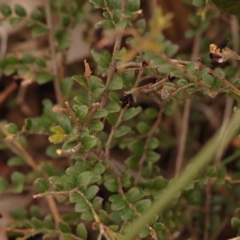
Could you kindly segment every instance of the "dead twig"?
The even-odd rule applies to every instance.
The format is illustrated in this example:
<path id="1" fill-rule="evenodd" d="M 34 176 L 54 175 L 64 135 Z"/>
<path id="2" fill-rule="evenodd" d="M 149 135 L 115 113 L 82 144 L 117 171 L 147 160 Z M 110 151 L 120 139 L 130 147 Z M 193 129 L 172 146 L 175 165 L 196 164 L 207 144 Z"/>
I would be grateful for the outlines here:
<path id="1" fill-rule="evenodd" d="M 56 52 L 54 44 L 54 36 L 52 20 L 51 8 L 50 4 L 50 0 L 45 0 L 45 7 L 46 11 L 47 25 L 49 29 L 49 41 L 51 56 L 53 70 L 54 76 L 54 88 L 56 93 L 57 103 L 61 106 L 63 106 L 64 102 L 63 96 L 60 87 L 60 81 L 58 72 L 58 68 Z"/>
<path id="2" fill-rule="evenodd" d="M 144 146 L 142 155 L 138 163 L 138 173 L 136 178 L 135 179 L 135 184 L 138 182 L 141 177 L 141 175 L 143 167 L 144 161 L 146 160 L 147 156 L 147 151 L 149 148 L 150 143 L 152 139 L 152 137 L 157 128 L 161 122 L 162 117 L 164 110 L 164 109 L 162 106 L 161 109 L 160 109 L 156 120 L 149 132 L 148 132 L 146 141 Z"/>

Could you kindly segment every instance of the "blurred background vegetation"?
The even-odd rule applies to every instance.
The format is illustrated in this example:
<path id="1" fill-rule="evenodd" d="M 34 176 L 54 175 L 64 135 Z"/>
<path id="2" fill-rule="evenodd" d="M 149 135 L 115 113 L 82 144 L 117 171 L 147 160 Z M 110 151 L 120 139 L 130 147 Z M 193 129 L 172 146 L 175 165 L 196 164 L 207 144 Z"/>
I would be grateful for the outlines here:
<path id="1" fill-rule="evenodd" d="M 6 226 L 11 226 L 7 230 L 10 240 L 27 233 L 13 229 L 26 229 L 23 220 L 33 217 L 41 219 L 49 212 L 44 199 L 33 199 L 32 195 L 36 193 L 33 187 L 33 182 L 39 175 L 36 170 L 38 168 L 49 176 L 62 175 L 68 167 L 75 163 L 74 158 L 60 156 L 55 152 L 62 144 L 51 145 L 49 135 L 59 130 L 49 130 L 54 125 L 60 125 L 68 135 L 73 129 L 69 116 L 52 113 L 52 107 L 57 104 L 63 106 L 67 99 L 72 106 L 75 100 L 82 103 L 89 93 L 70 78 L 75 75 L 83 75 L 86 67 L 84 60 L 88 62 L 92 71 L 106 82 L 106 67 L 98 63 L 98 53 L 107 50 L 112 53 L 117 32 L 108 31 L 111 27 L 104 17 L 102 8 L 94 8 L 92 3 L 82 0 L 56 0 L 52 1 L 32 0 L 0 0 L 1 19 L 0 32 L 1 41 L 0 54 L 0 120 L 8 134 L 1 127 L 0 144 L 0 207 L 2 231 L 1 239 L 6 239 L 5 231 Z M 147 146 L 150 150 L 146 157 L 146 164 L 140 168 L 144 181 L 137 183 L 144 191 L 145 196 L 153 199 L 174 177 L 178 176 L 184 167 L 221 126 L 227 125 L 234 111 L 239 112 L 238 98 L 233 93 L 213 84 L 209 89 L 190 91 L 164 102 L 164 92 L 158 93 L 158 100 L 150 99 L 147 95 L 139 94 L 132 116 L 125 119 L 130 130 L 122 128 L 127 133 L 117 132 L 118 136 L 111 141 L 111 156 L 120 169 L 125 166 L 133 171 L 137 171 L 138 162 L 142 155 L 151 127 L 156 124 Z M 200 178 L 195 179 L 171 205 L 162 212 L 162 224 L 156 225 L 158 239 L 226 239 L 236 236 L 240 231 L 239 195 L 240 187 L 240 141 L 237 133 L 228 146 L 219 149 L 214 158 L 214 163 L 203 172 Z M 211 67 L 211 60 L 209 56 L 209 45 L 213 43 L 218 44 L 229 37 L 228 47 L 239 53 L 239 25 L 240 1 L 233 1 L 187 0 L 152 0 L 148 1 L 140 0 L 141 13 L 137 11 L 129 28 L 138 29 L 141 35 L 147 38 L 149 33 L 155 32 L 159 41 L 159 50 L 163 49 L 169 58 L 196 62 L 198 57 L 206 66 Z M 218 66 L 217 71 L 239 89 L 239 63 L 235 60 L 231 60 Z M 112 87 L 116 94 L 108 98 L 112 100 L 135 87 L 135 81 L 140 71 L 125 72 L 123 85 L 120 89 Z M 160 65 L 161 75 L 166 76 L 171 70 L 168 63 L 158 62 L 156 57 L 150 51 L 137 55 L 136 59 Z M 114 116 L 104 123 L 104 130 L 100 136 L 103 146 L 106 146 L 111 128 L 116 122 L 114 113 L 120 111 L 119 105 L 106 108 Z M 57 206 L 62 218 L 72 226 L 76 226 L 78 216 L 69 214 L 69 206 L 59 197 Z M 18 149 L 11 146 L 12 139 L 21 143 L 38 167 L 33 171 L 24 162 L 23 157 L 19 157 Z M 126 32 L 121 46 L 131 50 L 136 41 L 131 46 L 132 32 Z M 138 87 L 156 83 L 156 76 L 146 71 L 146 80 L 142 80 Z M 105 200 L 110 196 L 108 187 L 102 185 L 98 195 Z M 123 189 L 127 190 L 134 186 L 134 181 L 126 174 Z M 97 233 L 87 224 L 88 239 L 96 239 Z M 123 226 L 118 216 L 111 213 L 110 219 L 114 224 Z M 168 26 L 161 29 L 155 21 L 159 18 Z M 156 239 L 143 232 L 139 239 Z M 114 3 L 112 7 L 112 13 L 120 1 L 109 1 Z M 43 239 L 41 233 L 28 239 Z M 79 230 L 81 239 L 87 239 L 85 234 Z M 178 87 L 184 86 L 185 82 L 178 82 Z M 161 105 L 159 109 L 159 99 L 165 104 Z M 61 239 L 72 239 L 65 237 L 61 235 Z M 105 209 L 110 208 L 108 202 Z M 57 143 L 56 137 L 52 142 Z"/>

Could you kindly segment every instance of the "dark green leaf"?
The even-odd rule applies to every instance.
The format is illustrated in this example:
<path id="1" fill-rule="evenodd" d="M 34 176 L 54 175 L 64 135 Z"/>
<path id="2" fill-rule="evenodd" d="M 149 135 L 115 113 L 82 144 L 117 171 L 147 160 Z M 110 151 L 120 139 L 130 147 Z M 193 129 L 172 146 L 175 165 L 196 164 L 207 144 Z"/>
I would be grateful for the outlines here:
<path id="1" fill-rule="evenodd" d="M 95 62 L 100 66 L 104 68 L 108 68 L 111 60 L 111 54 L 106 50 L 101 53 L 96 52 L 93 48 L 91 51 L 91 54 Z"/>
<path id="2" fill-rule="evenodd" d="M 119 21 L 116 25 L 116 29 L 123 30 L 124 30 L 127 24 L 127 19 L 123 19 Z"/>
<path id="3" fill-rule="evenodd" d="M 37 218 L 41 218 L 41 211 L 39 207 L 35 205 L 32 205 L 29 210 L 30 215 L 33 217 Z"/>
<path id="4" fill-rule="evenodd" d="M 150 232 L 148 228 L 147 227 L 143 227 L 145 228 L 140 229 L 139 235 L 141 239 L 142 239 L 150 235 Z"/>
<path id="5" fill-rule="evenodd" d="M 16 69 L 13 67 L 8 66 L 4 69 L 4 73 L 7 77 L 8 76 L 12 75 L 15 71 Z"/>
<path id="6" fill-rule="evenodd" d="M 15 171 L 17 172 L 13 172 L 11 175 L 11 179 L 13 183 L 14 187 L 14 191 L 17 193 L 20 193 L 23 189 L 23 188 L 26 183 L 26 177 L 23 173 L 19 172 Z"/>
<path id="7" fill-rule="evenodd" d="M 140 107 L 136 107 L 138 108 L 131 108 L 127 109 L 123 116 L 123 120 L 127 120 L 131 119 L 137 115 L 142 111 L 142 108 Z"/>
<path id="8" fill-rule="evenodd" d="M 125 135 L 131 131 L 131 128 L 128 126 L 121 126 L 118 128 L 117 129 L 114 134 L 114 137 L 117 138 L 121 137 Z"/>
<path id="9" fill-rule="evenodd" d="M 199 7 L 203 7 L 205 3 L 205 0 L 193 0 L 192 3 L 193 5 Z"/>
<path id="10" fill-rule="evenodd" d="M 110 113 L 119 112 L 120 110 L 120 106 L 117 102 L 111 101 L 107 107 L 106 110 Z"/>
<path id="11" fill-rule="evenodd" d="M 108 115 L 108 111 L 104 109 L 98 108 L 94 115 L 93 119 L 94 117 L 94 119 L 106 117 Z"/>
<path id="12" fill-rule="evenodd" d="M 90 210 L 83 212 L 81 215 L 81 219 L 82 219 L 88 222 L 92 222 L 94 219 L 94 217 L 91 211 L 92 210 Z"/>
<path id="13" fill-rule="evenodd" d="M 9 19 L 9 21 L 12 27 L 14 27 L 22 21 L 22 18 L 18 17 L 13 17 Z"/>
<path id="14" fill-rule="evenodd" d="M 40 178 L 36 179 L 34 183 L 34 187 L 39 193 L 43 193 L 47 191 L 49 187 L 49 186 L 48 182 L 44 179 L 43 178 Z"/>
<path id="15" fill-rule="evenodd" d="M 11 134 L 15 134 L 18 130 L 18 126 L 14 123 L 10 123 L 4 126 L 7 131 Z"/>
<path id="16" fill-rule="evenodd" d="M 158 111 L 154 108 L 147 108 L 145 111 L 146 116 L 151 119 L 153 119 L 157 117 L 158 113 Z"/>
<path id="17" fill-rule="evenodd" d="M 136 203 L 135 206 L 138 212 L 143 212 L 147 210 L 151 205 L 151 200 L 149 199 L 143 199 L 145 200 L 141 200 Z"/>
<path id="18" fill-rule="evenodd" d="M 105 170 L 105 166 L 101 163 L 97 163 L 94 167 L 93 172 L 95 173 L 93 174 L 97 174 L 101 175 Z"/>
<path id="19" fill-rule="evenodd" d="M 77 179 L 78 183 L 79 188 L 81 186 L 87 186 L 89 183 L 92 177 L 92 173 L 89 171 L 81 173 L 80 173 Z"/>
<path id="20" fill-rule="evenodd" d="M 9 164 L 7 165 L 11 167 L 14 166 L 19 166 L 25 164 L 25 160 L 23 158 L 16 156 L 14 157 L 13 157 L 9 159 L 7 164 Z"/>
<path id="21" fill-rule="evenodd" d="M 1 3 L 0 6 L 0 12 L 6 17 L 10 16 L 12 13 L 12 11 L 8 4 Z"/>
<path id="22" fill-rule="evenodd" d="M 43 71 L 44 72 L 40 72 L 36 74 L 36 79 L 39 84 L 43 84 L 48 82 L 52 80 L 53 80 L 54 77 L 51 73 Z"/>
<path id="23" fill-rule="evenodd" d="M 104 181 L 104 185 L 107 190 L 111 192 L 117 192 L 118 190 L 118 183 L 116 179 L 109 179 Z"/>
<path id="24" fill-rule="evenodd" d="M 88 88 L 87 82 L 85 78 L 86 77 L 84 77 L 80 75 L 75 75 L 71 77 L 71 79 L 76 81 L 81 85 L 86 88 Z"/>
<path id="25" fill-rule="evenodd" d="M 88 112 L 88 107 L 87 105 L 83 105 L 79 106 L 79 104 L 77 104 L 73 106 L 73 108 L 75 111 L 78 118 L 81 123 L 83 123 L 87 116 Z"/>
<path id="26" fill-rule="evenodd" d="M 231 225 L 234 230 L 238 230 L 240 227 L 240 220 L 237 218 L 233 217 L 231 220 Z"/>
<path id="27" fill-rule="evenodd" d="M 102 206 L 103 198 L 96 196 L 98 197 L 95 197 L 92 203 L 95 210 L 99 210 Z"/>
<path id="28" fill-rule="evenodd" d="M 18 16 L 23 17 L 27 16 L 26 15 L 26 11 L 21 5 L 17 4 L 15 4 L 14 7 L 15 12 Z"/>
<path id="29" fill-rule="evenodd" d="M 102 8 L 104 7 L 104 0 L 89 0 L 89 2 L 93 4 L 95 7 Z"/>
<path id="30" fill-rule="evenodd" d="M 25 65 L 21 65 L 23 66 L 19 66 L 17 69 L 17 73 L 20 75 L 21 75 L 27 72 L 28 70 L 29 72 L 29 67 Z"/>
<path id="31" fill-rule="evenodd" d="M 59 240 L 74 240 L 77 239 L 70 234 L 62 234 Z"/>
<path id="32" fill-rule="evenodd" d="M 41 229 L 43 226 L 43 222 L 38 219 L 34 217 L 31 219 L 31 223 L 34 229 L 37 230 Z"/>
<path id="33" fill-rule="evenodd" d="M 148 133 L 151 127 L 150 126 L 150 125 L 145 122 L 138 122 L 136 128 L 137 126 L 137 129 L 140 134 L 144 134 Z"/>
<path id="34" fill-rule="evenodd" d="M 97 78 L 99 77 L 91 76 L 90 79 L 92 93 L 92 97 L 95 99 L 99 97 L 100 97 L 100 96 L 105 89 L 105 86 L 101 80 L 102 79 Z"/>
<path id="35" fill-rule="evenodd" d="M 140 8 L 140 0 L 128 0 L 127 3 L 127 9 L 132 12 L 138 11 Z"/>
<path id="36" fill-rule="evenodd" d="M 240 1 L 238 0 L 230 0 L 232 1 L 226 0 L 220 0 L 222 1 L 216 0 L 212 0 L 212 1 L 216 6 L 224 11 L 229 12 L 227 13 L 239 15 L 240 13 L 239 7 L 240 5 Z"/>
<path id="37" fill-rule="evenodd" d="M 141 197 L 142 199 L 144 195 L 142 191 L 140 191 L 142 190 L 136 187 L 134 187 L 132 188 L 127 192 L 126 197 L 129 202 L 133 203 L 141 199 Z"/>
<path id="38" fill-rule="evenodd" d="M 99 131 L 103 130 L 104 126 L 102 122 L 98 120 L 94 120 L 91 125 L 89 129 L 93 131 Z"/>
<path id="39" fill-rule="evenodd" d="M 31 14 L 31 19 L 35 21 L 40 21 L 42 18 L 42 12 L 38 9 L 34 9 Z"/>
<path id="40" fill-rule="evenodd" d="M 39 67 L 45 68 L 47 65 L 46 66 L 46 61 L 43 59 L 45 58 L 39 57 L 36 58 L 36 63 L 37 63 Z"/>
<path id="41" fill-rule="evenodd" d="M 30 53 L 26 52 L 24 52 L 23 55 L 23 62 L 26 63 L 32 63 L 36 60 L 35 59 Z"/>
<path id="42" fill-rule="evenodd" d="M 86 196 L 88 200 L 91 200 L 95 197 L 99 190 L 99 187 L 95 185 L 93 185 L 89 187 L 86 192 Z"/>
<path id="43" fill-rule="evenodd" d="M 71 231 L 71 229 L 69 225 L 61 221 L 59 223 L 58 221 L 58 226 L 60 231 L 64 233 L 70 233 Z"/>
<path id="44" fill-rule="evenodd" d="M 82 138 L 82 143 L 83 147 L 85 150 L 89 150 L 93 148 L 95 146 L 98 141 L 98 139 L 94 136 L 88 135 L 83 137 Z"/>
<path id="45" fill-rule="evenodd" d="M 105 19 L 101 21 L 96 24 L 96 25 L 97 28 L 101 27 L 105 29 L 114 29 L 115 27 L 112 21 L 112 20 Z"/>
<path id="46" fill-rule="evenodd" d="M 116 75 L 113 79 L 111 83 L 110 83 L 108 87 L 110 91 L 111 90 L 117 90 L 122 89 L 123 85 L 123 80 L 120 76 Z"/>
<path id="47" fill-rule="evenodd" d="M 127 220 L 131 219 L 134 215 L 135 214 L 133 209 L 129 207 L 125 207 L 121 212 L 121 217 L 123 221 L 126 220 Z"/>
<path id="48" fill-rule="evenodd" d="M 13 210 L 9 211 L 10 215 L 12 218 L 22 220 L 27 218 L 27 212 L 25 208 L 19 207 Z"/>
<path id="49" fill-rule="evenodd" d="M 32 29 L 31 33 L 33 38 L 37 38 L 41 36 L 46 35 L 49 31 L 49 29 L 40 25 L 35 25 Z"/>
<path id="50" fill-rule="evenodd" d="M 0 194 L 2 194 L 8 187 L 8 183 L 6 179 L 0 176 Z"/>
<path id="51" fill-rule="evenodd" d="M 111 195 L 109 199 L 110 202 L 112 202 L 111 207 L 112 210 L 115 211 L 119 211 L 123 209 L 127 206 L 127 204 L 123 198 L 120 194 L 113 194 L 115 195 Z"/>
<path id="52" fill-rule="evenodd" d="M 87 234 L 88 236 L 87 231 L 85 225 L 82 223 L 80 223 L 77 225 L 76 232 L 79 238 L 80 237 L 82 239 L 87 239 Z"/>

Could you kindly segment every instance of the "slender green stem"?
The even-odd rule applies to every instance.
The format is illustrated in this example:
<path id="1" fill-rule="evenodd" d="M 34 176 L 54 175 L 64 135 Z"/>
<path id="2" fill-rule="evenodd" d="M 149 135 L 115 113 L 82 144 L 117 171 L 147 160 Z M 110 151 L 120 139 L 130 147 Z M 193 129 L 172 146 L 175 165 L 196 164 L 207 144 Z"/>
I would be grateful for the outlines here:
<path id="1" fill-rule="evenodd" d="M 185 170 L 180 176 L 180 177 L 170 183 L 164 192 L 164 194 L 161 194 L 158 199 L 155 200 L 150 208 L 144 215 L 135 222 L 131 228 L 131 231 L 128 231 L 123 237 L 124 240 L 132 240 L 138 234 L 140 229 L 145 226 L 145 224 L 149 223 L 154 215 L 159 213 L 168 206 L 170 202 L 180 194 L 184 187 L 192 181 L 204 168 L 208 164 L 212 161 L 215 154 L 218 150 L 219 146 L 227 145 L 231 139 L 236 133 L 240 126 L 239 117 L 240 119 L 240 114 L 234 114 L 229 124 L 229 125 L 224 128 L 221 132 L 223 137 L 219 138 L 219 132 L 214 135 L 211 139 L 202 149 L 192 160 Z"/>

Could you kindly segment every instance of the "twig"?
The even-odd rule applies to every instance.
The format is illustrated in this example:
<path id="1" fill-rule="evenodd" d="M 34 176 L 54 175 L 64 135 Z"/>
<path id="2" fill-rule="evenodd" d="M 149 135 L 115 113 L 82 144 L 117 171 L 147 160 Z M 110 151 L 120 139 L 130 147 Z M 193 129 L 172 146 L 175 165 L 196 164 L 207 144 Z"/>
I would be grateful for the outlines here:
<path id="1" fill-rule="evenodd" d="M 210 221 L 210 211 L 211 195 L 211 184 L 208 182 L 205 188 L 206 193 L 205 208 L 205 218 L 204 233 L 203 240 L 208 240 L 209 238 Z"/>
<path id="2" fill-rule="evenodd" d="M 17 85 L 15 81 L 11 83 L 0 93 L 0 104 L 2 104 L 5 100 L 13 91 L 17 89 Z"/>
<path id="3" fill-rule="evenodd" d="M 216 232 L 212 233 L 214 234 L 208 239 L 210 240 L 214 240 L 218 238 L 218 236 L 227 225 L 229 222 L 229 218 L 228 216 L 221 222 L 222 223 L 218 225 Z"/>
<path id="4" fill-rule="evenodd" d="M 182 127 L 180 130 L 180 135 L 178 148 L 176 160 L 175 176 L 178 176 L 180 172 L 183 165 L 183 161 L 186 143 L 186 141 L 188 130 L 188 123 L 191 105 L 191 99 L 187 99 L 185 103 L 182 122 Z M 198 53 L 199 51 L 200 37 L 198 34 L 194 39 L 194 41 L 192 53 L 191 58 L 192 60 L 196 58 L 197 58 Z M 194 78 L 190 75 L 189 75 L 194 82 L 195 82 L 195 78 Z"/>
<path id="5" fill-rule="evenodd" d="M 50 0 L 45 0 L 46 15 L 47 25 L 49 29 L 49 43 L 50 47 L 52 64 L 54 75 L 54 86 L 56 94 L 57 102 L 60 106 L 63 106 L 64 102 L 63 96 L 60 87 L 60 81 L 58 73 L 57 58 L 54 43 L 54 34 L 53 29 L 52 18 L 51 9 Z"/>
<path id="6" fill-rule="evenodd" d="M 76 193 L 80 194 L 84 199 L 85 201 L 88 205 L 92 213 L 96 223 L 98 224 L 100 232 L 100 234 L 104 235 L 104 236 L 107 240 L 111 240 L 110 239 L 106 233 L 105 231 L 105 227 L 103 223 L 101 221 L 99 216 L 96 212 L 92 204 L 87 198 L 84 194 L 84 193 L 79 190 L 80 189 L 75 188 L 68 191 L 59 191 L 55 192 L 55 191 L 50 192 L 46 192 L 34 195 L 33 194 L 33 198 L 50 197 L 51 195 L 55 196 L 60 195 L 66 195 L 70 196 L 71 194 Z M 110 231 L 109 229 L 108 231 Z M 112 234 L 112 231 L 111 232 Z"/>
<path id="7" fill-rule="evenodd" d="M 68 110 L 69 116 L 77 127 L 78 127 L 79 132 L 80 131 L 82 130 L 82 126 L 77 118 L 74 113 L 68 101 L 66 101 L 65 104 Z"/>
<path id="8" fill-rule="evenodd" d="M 106 88 L 104 92 L 103 93 L 101 101 L 101 108 L 105 108 L 107 101 L 108 94 L 109 92 L 108 87 L 112 80 L 115 72 L 117 60 L 116 61 L 115 56 L 119 51 L 121 46 L 122 38 L 123 34 L 121 34 L 116 37 L 114 48 L 113 51 L 112 58 L 109 69 L 108 76 L 106 82 Z M 120 20 L 123 19 L 123 15 L 122 14 L 126 7 L 127 0 L 122 0 L 121 11 L 120 16 Z"/>
<path id="9" fill-rule="evenodd" d="M 12 141 L 8 143 L 9 145 L 14 147 L 18 152 L 20 157 L 21 156 L 24 160 L 25 158 L 26 163 L 35 171 L 40 173 L 43 175 L 45 174 L 43 173 L 42 173 L 33 159 L 28 153 L 22 146 L 20 143 L 13 139 L 10 140 Z M 50 199 L 53 197 L 50 197 L 46 199 L 48 203 L 50 209 L 53 215 L 56 225 L 60 220 L 61 219 L 59 214 L 57 210 L 56 204 L 53 199 Z M 10 136 L 10 135 L 1 123 L 0 124 L 0 130 L 6 137 Z"/>
<path id="10" fill-rule="evenodd" d="M 80 150 L 81 146 L 81 143 L 78 143 L 77 145 L 70 149 L 65 150 L 59 149 L 57 149 L 56 153 L 60 156 L 70 156 L 75 153 L 79 150 Z"/>
<path id="11" fill-rule="evenodd" d="M 114 136 L 114 134 L 117 128 L 120 124 L 122 120 L 122 118 L 127 108 L 125 108 L 121 109 L 121 110 L 116 123 L 112 128 L 107 142 L 105 147 L 105 151 L 106 159 L 108 162 L 110 158 L 110 145 Z"/>
<path id="12" fill-rule="evenodd" d="M 144 146 L 142 155 L 138 163 L 138 174 L 136 178 L 135 179 L 135 185 L 139 180 L 141 176 L 142 171 L 144 162 L 146 159 L 147 155 L 147 151 L 149 147 L 150 143 L 152 139 L 152 137 L 156 129 L 161 122 L 163 111 L 164 113 L 164 109 L 162 106 L 159 112 L 156 120 L 149 132 L 148 132 L 146 141 Z"/>
<path id="13" fill-rule="evenodd" d="M 236 16 L 231 16 L 230 27 L 231 25 L 231 30 L 233 38 L 233 50 L 238 53 L 239 32 L 238 34 L 238 20 Z M 227 98 L 226 101 L 224 113 L 222 124 L 226 124 L 229 122 L 230 116 L 231 116 L 234 102 L 234 99 L 230 98 Z M 226 149 L 227 148 L 220 148 L 215 157 L 215 164 L 218 164 L 220 161 Z M 237 78 L 239 76 L 239 72 L 238 70 L 234 77 L 235 78 Z M 232 62 L 233 66 L 236 67 L 237 67 L 237 63 L 236 62 Z"/>
<path id="14" fill-rule="evenodd" d="M 120 179 L 119 177 L 117 178 L 118 182 L 118 191 L 119 193 L 130 208 L 134 210 L 135 214 L 139 217 L 143 217 L 142 216 L 135 207 L 135 206 L 128 201 L 124 193 L 122 188 L 122 184 Z M 155 230 L 149 225 L 147 225 L 148 228 L 150 232 L 151 236 L 154 240 L 158 240 L 157 234 Z"/>
<path id="15" fill-rule="evenodd" d="M 182 122 L 182 127 L 180 130 L 179 146 L 178 148 L 176 160 L 175 175 L 176 176 L 178 176 L 181 170 L 183 163 L 183 156 L 185 148 L 186 139 L 188 130 L 188 122 L 191 105 L 191 100 L 189 99 L 187 99 L 185 103 L 183 115 Z"/>

